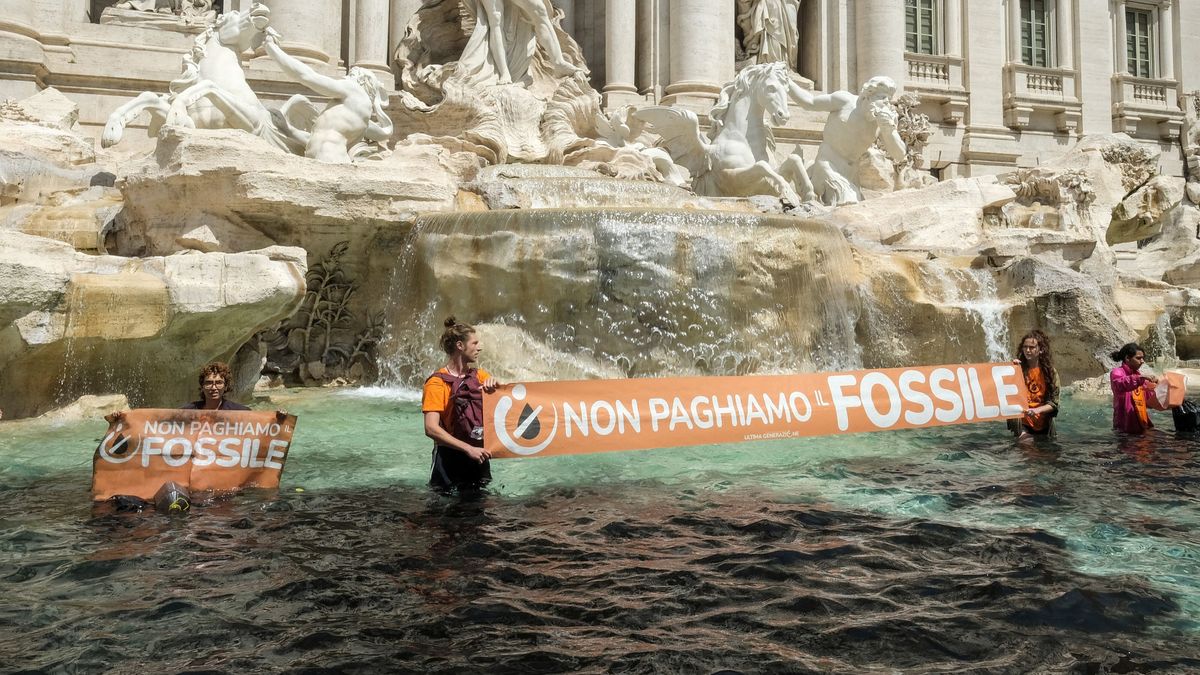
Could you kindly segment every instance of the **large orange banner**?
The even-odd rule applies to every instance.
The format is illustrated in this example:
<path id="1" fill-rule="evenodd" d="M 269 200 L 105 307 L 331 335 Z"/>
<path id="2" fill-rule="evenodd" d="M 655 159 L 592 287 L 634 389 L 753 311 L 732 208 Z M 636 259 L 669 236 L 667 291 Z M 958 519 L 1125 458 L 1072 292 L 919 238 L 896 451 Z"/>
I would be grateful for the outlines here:
<path id="1" fill-rule="evenodd" d="M 544 382 L 507 385 L 484 397 L 485 447 L 497 458 L 557 455 L 723 443 L 940 426 L 1020 417 L 1027 406 L 1027 393 L 1020 367 L 1011 362 L 768 376 L 712 377 Z"/>
<path id="2" fill-rule="evenodd" d="M 120 419 L 112 421 L 94 456 L 92 489 L 94 500 L 105 500 L 119 494 L 150 500 L 164 483 L 170 481 L 196 492 L 231 490 L 246 487 L 277 488 L 296 424 L 296 416 L 278 417 L 275 412 L 138 409 L 126 412 Z"/>

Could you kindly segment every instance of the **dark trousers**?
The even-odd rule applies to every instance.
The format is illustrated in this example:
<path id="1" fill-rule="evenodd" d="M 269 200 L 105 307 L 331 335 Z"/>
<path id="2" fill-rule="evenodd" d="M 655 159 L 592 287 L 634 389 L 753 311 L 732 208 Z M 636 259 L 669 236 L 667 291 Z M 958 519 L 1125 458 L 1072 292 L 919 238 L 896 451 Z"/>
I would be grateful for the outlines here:
<path id="1" fill-rule="evenodd" d="M 483 487 L 491 481 L 490 460 L 478 463 L 460 450 L 437 445 L 433 452 L 433 462 L 430 481 L 431 486 L 438 489 L 467 489 Z"/>

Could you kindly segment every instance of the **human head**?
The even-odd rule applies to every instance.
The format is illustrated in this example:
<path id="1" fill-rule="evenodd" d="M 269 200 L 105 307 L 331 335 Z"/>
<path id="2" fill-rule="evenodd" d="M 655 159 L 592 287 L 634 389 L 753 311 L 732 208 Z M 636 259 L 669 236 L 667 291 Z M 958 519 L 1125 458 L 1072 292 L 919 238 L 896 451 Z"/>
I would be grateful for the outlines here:
<path id="1" fill-rule="evenodd" d="M 209 400 L 210 398 L 223 399 L 232 385 L 232 374 L 228 365 L 218 361 L 209 363 L 202 368 L 198 378 L 201 400 Z M 219 382 L 219 386 L 206 386 L 206 382 L 213 384 Z"/>
<path id="2" fill-rule="evenodd" d="M 452 356 L 461 352 L 468 363 L 476 361 L 481 350 L 479 344 L 475 328 L 469 325 L 458 322 L 455 317 L 451 316 L 444 321 L 445 329 L 441 338 L 441 346 L 447 355 Z"/>
<path id="3" fill-rule="evenodd" d="M 1137 371 L 1145 362 L 1144 352 L 1143 348 L 1136 343 L 1131 342 L 1124 345 L 1117 351 L 1113 352 L 1110 356 L 1114 361 L 1121 362 L 1129 366 L 1132 370 Z"/>
<path id="4" fill-rule="evenodd" d="M 1047 370 L 1052 369 L 1052 358 L 1049 338 L 1042 330 L 1034 329 L 1024 335 L 1018 344 L 1018 352 L 1017 356 L 1023 367 L 1028 368 L 1036 362 Z"/>
<path id="5" fill-rule="evenodd" d="M 372 71 L 362 67 L 354 66 L 348 71 L 347 78 L 356 82 L 364 91 L 373 102 L 377 99 L 381 97 L 384 90 L 384 86 Z"/>
<path id="6" fill-rule="evenodd" d="M 864 83 L 860 90 L 860 98 L 868 100 L 890 100 L 896 92 L 897 88 L 894 80 L 886 76 L 877 76 L 871 78 Z"/>

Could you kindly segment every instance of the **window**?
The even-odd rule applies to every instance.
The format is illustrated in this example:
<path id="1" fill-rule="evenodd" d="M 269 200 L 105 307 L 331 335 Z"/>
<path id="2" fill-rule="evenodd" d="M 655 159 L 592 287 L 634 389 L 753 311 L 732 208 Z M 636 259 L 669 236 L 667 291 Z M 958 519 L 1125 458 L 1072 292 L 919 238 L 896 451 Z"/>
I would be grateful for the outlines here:
<path id="1" fill-rule="evenodd" d="M 938 53 L 936 0 L 906 0 L 906 48 L 909 53 L 932 54 Z"/>
<path id="2" fill-rule="evenodd" d="M 1021 62 L 1027 65 L 1041 67 L 1051 67 L 1050 29 L 1049 12 L 1047 6 L 1047 0 L 1020 0 Z"/>
<path id="3" fill-rule="evenodd" d="M 1129 73 L 1137 77 L 1150 78 L 1154 76 L 1153 67 L 1153 46 L 1151 33 L 1152 19 L 1151 10 L 1127 8 L 1126 13 L 1126 28 L 1127 68 Z"/>

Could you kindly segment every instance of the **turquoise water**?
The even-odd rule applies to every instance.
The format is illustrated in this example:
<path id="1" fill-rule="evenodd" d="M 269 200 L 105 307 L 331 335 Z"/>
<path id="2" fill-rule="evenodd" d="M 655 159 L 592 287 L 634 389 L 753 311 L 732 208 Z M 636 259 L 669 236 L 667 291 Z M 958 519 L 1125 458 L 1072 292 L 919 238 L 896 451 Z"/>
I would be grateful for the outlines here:
<path id="1" fill-rule="evenodd" d="M 1067 399 L 1058 442 L 1019 448 L 998 424 L 815 439 L 493 462 L 494 485 L 477 501 L 434 496 L 425 488 L 430 458 L 414 392 L 379 390 L 282 392 L 255 407 L 285 407 L 300 419 L 279 494 L 244 494 L 196 508 L 184 519 L 94 511 L 88 500 L 91 455 L 103 423 L 0 422 L 0 586 L 9 601 L 0 621 L 0 668 L 18 670 L 13 659 L 38 669 L 131 670 L 151 655 L 168 669 L 283 670 L 309 664 L 344 670 L 567 672 L 584 669 L 650 672 L 731 669 L 758 672 L 999 670 L 1189 670 L 1200 666 L 1200 473 L 1196 438 L 1174 436 L 1169 417 L 1157 418 L 1162 430 L 1141 439 L 1117 439 L 1105 403 Z M 199 621 L 213 637 L 180 651 Z M 125 606 L 136 606 L 128 629 L 114 630 Z M 222 635 L 259 635 L 233 643 Z"/>

